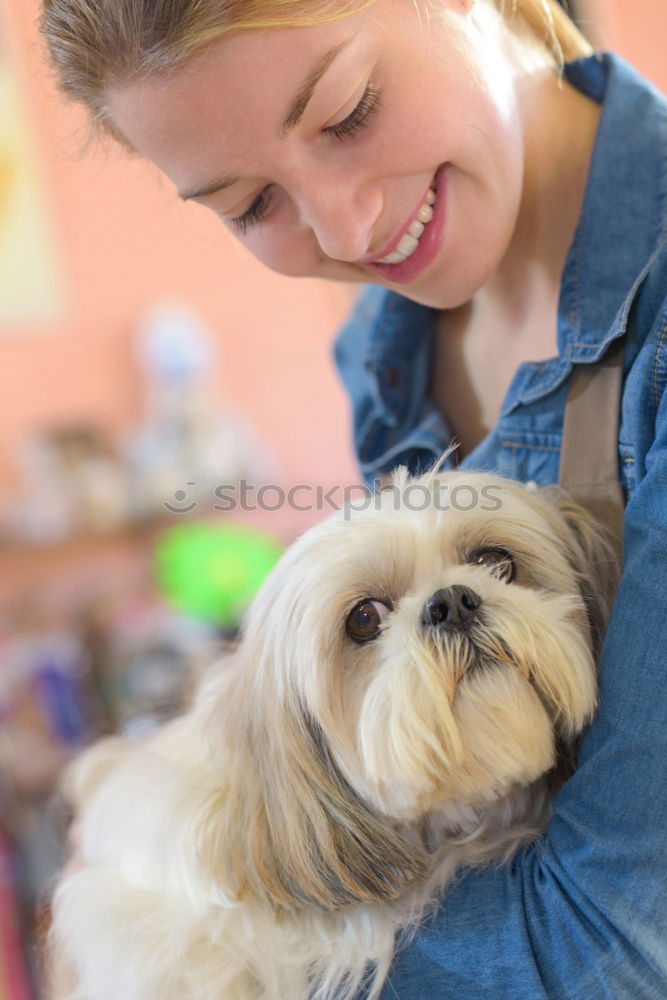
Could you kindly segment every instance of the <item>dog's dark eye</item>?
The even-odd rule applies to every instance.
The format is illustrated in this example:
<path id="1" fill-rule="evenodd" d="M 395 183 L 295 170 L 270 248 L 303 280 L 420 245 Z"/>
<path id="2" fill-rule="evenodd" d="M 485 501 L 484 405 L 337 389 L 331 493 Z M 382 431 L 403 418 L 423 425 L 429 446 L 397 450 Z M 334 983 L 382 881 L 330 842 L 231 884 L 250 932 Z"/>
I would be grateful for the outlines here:
<path id="1" fill-rule="evenodd" d="M 475 551 L 469 559 L 469 562 L 474 565 L 482 565 L 489 569 L 498 578 L 509 583 L 513 581 L 516 575 L 516 567 L 513 558 L 507 550 L 501 548 L 489 547 L 481 549 Z"/>
<path id="2" fill-rule="evenodd" d="M 379 633 L 380 626 L 389 613 L 391 609 L 386 603 L 370 598 L 366 598 L 355 606 L 348 616 L 346 623 L 346 631 L 349 637 L 359 643 L 366 642 L 375 638 Z"/>

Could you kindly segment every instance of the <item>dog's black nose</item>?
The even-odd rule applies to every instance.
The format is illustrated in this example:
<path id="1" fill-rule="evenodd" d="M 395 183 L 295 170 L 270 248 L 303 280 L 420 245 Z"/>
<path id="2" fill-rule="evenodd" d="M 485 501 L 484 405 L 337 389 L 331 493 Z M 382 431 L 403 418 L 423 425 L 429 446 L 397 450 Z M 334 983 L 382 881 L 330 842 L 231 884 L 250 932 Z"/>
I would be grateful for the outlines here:
<path id="1" fill-rule="evenodd" d="M 480 597 L 468 587 L 460 585 L 455 585 L 448 588 L 438 590 L 427 600 L 422 609 L 421 621 L 423 625 L 441 628 L 447 630 L 458 630 L 466 628 L 476 616 L 482 601 Z"/>

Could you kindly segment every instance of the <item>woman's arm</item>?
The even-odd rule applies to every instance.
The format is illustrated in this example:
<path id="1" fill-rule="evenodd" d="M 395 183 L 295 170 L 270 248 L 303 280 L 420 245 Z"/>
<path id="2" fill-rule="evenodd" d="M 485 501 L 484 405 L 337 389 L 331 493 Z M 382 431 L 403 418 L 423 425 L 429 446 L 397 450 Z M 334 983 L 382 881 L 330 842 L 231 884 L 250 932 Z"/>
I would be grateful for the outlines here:
<path id="1" fill-rule="evenodd" d="M 544 838 L 520 853 L 509 867 L 467 872 L 449 892 L 439 912 L 398 956 L 382 994 L 383 1000 L 544 1000 L 663 1000 L 667 995 L 667 393 L 663 391 L 656 419 L 656 436 L 646 458 L 646 472 L 627 506 L 624 537 L 625 565 L 600 664 L 600 708 L 583 741 L 578 770 L 556 798 L 556 813 Z"/>

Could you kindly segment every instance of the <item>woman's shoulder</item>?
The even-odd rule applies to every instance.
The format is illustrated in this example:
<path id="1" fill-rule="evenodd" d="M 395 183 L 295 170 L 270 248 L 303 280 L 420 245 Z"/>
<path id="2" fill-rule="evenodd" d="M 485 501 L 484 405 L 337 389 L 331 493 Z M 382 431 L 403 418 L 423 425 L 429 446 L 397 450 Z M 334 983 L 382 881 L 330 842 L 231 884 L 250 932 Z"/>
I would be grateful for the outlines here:
<path id="1" fill-rule="evenodd" d="M 630 360 L 651 340 L 656 341 L 664 318 L 667 290 L 667 101 L 657 88 L 622 58 L 612 53 L 600 53 L 565 65 L 564 73 L 569 82 L 602 104 L 602 108 L 582 211 L 563 275 L 561 294 L 562 318 L 571 335 L 568 339 L 569 356 L 578 362 L 597 361 L 612 341 L 625 332 Z"/>

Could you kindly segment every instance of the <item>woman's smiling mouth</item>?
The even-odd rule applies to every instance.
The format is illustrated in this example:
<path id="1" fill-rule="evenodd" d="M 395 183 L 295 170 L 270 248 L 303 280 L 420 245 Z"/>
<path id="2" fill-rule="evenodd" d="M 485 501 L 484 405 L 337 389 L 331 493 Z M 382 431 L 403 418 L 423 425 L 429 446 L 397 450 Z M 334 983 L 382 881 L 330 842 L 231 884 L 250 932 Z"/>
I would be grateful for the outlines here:
<path id="1" fill-rule="evenodd" d="M 420 238 L 424 231 L 425 225 L 433 219 L 433 210 L 431 206 L 436 202 L 436 191 L 431 187 L 428 191 L 420 209 L 393 251 L 386 256 L 375 261 L 375 263 L 386 264 L 397 264 L 409 258 L 417 248 Z"/>
<path id="2" fill-rule="evenodd" d="M 444 225 L 445 203 L 445 176 L 446 166 L 442 166 L 438 171 L 427 192 L 421 205 L 411 221 L 405 228 L 400 236 L 394 239 L 382 257 L 364 261 L 364 265 L 391 282 L 405 283 L 414 280 L 430 264 L 437 254 L 441 244 Z"/>

